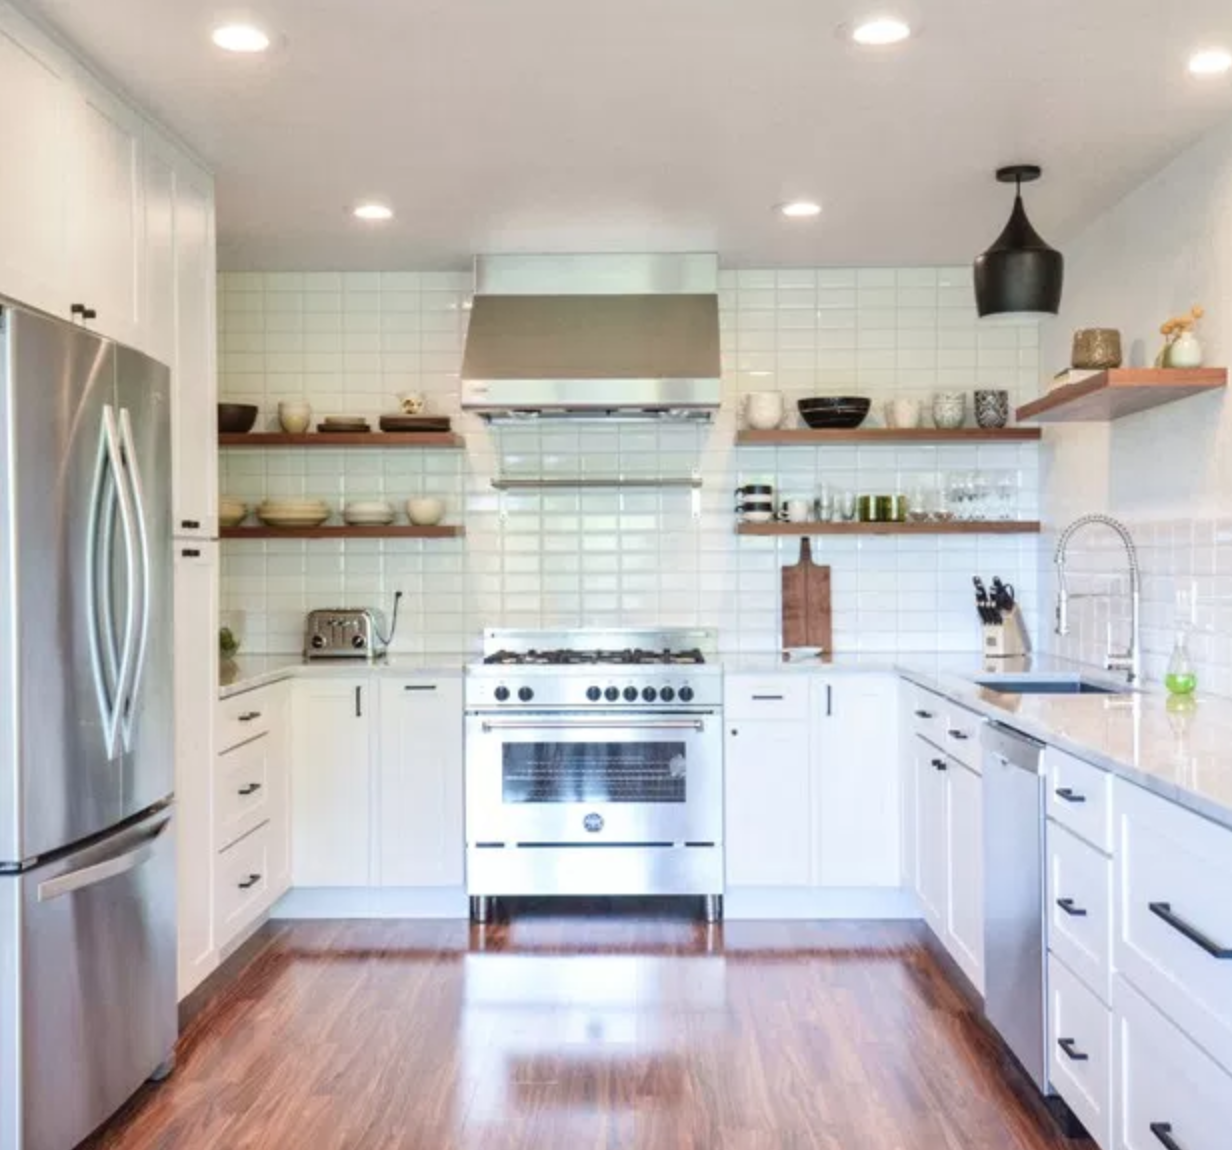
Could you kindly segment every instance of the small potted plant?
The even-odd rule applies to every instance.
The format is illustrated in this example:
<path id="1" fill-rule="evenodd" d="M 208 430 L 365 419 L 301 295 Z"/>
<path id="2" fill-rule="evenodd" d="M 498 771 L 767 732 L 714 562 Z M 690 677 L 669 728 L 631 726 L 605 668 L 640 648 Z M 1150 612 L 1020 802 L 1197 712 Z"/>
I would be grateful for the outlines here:
<path id="1" fill-rule="evenodd" d="M 1196 304 L 1187 314 L 1169 319 L 1161 325 L 1160 332 L 1165 338 L 1165 343 L 1155 362 L 1156 368 L 1169 368 L 1184 369 L 1201 367 L 1203 358 L 1203 348 L 1195 333 L 1196 324 L 1204 316 L 1204 308 Z"/>

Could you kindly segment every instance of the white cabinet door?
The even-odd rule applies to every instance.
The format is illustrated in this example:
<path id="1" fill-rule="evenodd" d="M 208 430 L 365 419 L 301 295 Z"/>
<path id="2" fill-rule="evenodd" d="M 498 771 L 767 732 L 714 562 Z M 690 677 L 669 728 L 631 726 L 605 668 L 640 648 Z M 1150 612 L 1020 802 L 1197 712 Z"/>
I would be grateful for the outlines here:
<path id="1" fill-rule="evenodd" d="M 950 756 L 946 773 L 949 797 L 949 871 L 947 945 L 952 956 L 970 979 L 979 993 L 983 994 L 984 911 L 983 906 L 983 802 L 981 777 Z"/>
<path id="2" fill-rule="evenodd" d="M 171 368 L 173 396 L 178 386 L 175 358 L 176 346 L 176 237 L 175 233 L 176 155 L 151 129 L 146 131 L 144 153 L 144 185 L 143 189 L 145 250 L 145 348 L 146 352 Z"/>
<path id="3" fill-rule="evenodd" d="M 212 535 L 215 531 L 218 488 L 216 422 L 217 383 L 216 264 L 214 191 L 212 179 L 181 156 L 177 162 L 175 202 L 175 240 L 176 268 L 173 432 L 174 452 L 173 497 L 175 532 L 182 535 Z"/>
<path id="4" fill-rule="evenodd" d="M 84 304 L 98 314 L 86 325 L 112 338 L 138 348 L 145 348 L 143 324 L 144 234 L 142 140 L 145 124 L 130 108 L 97 85 L 82 69 L 76 76 L 77 98 L 73 102 L 68 121 L 69 174 L 66 217 L 68 282 L 74 298 L 67 302 Z"/>
<path id="5" fill-rule="evenodd" d="M 292 874 L 295 886 L 368 886 L 371 876 L 370 755 L 369 678 L 341 677 L 334 679 L 306 677 L 294 683 L 291 786 Z"/>
<path id="6" fill-rule="evenodd" d="M 812 701 L 816 828 L 815 861 L 817 885 L 832 887 L 899 887 L 901 880 L 899 803 L 898 682 L 889 676 L 859 674 L 812 680 Z"/>
<path id="7" fill-rule="evenodd" d="M 218 692 L 216 609 L 218 590 L 218 545 L 209 541 L 185 546 L 177 545 L 174 554 L 174 658 L 175 726 L 179 959 L 179 993 L 181 998 L 198 985 L 217 965 L 213 932 L 212 879 L 215 869 L 212 813 L 214 776 L 214 702 Z"/>
<path id="8" fill-rule="evenodd" d="M 803 721 L 747 720 L 728 723 L 725 741 L 725 832 L 726 880 L 727 886 L 807 886 L 811 881 L 812 859 L 809 725 Z"/>
<path id="9" fill-rule="evenodd" d="M 917 834 L 917 793 L 916 748 L 918 741 L 913 713 L 918 691 L 913 684 L 899 682 L 899 703 L 898 746 L 900 793 L 900 825 L 903 886 L 919 895 L 919 852 Z"/>
<path id="10" fill-rule="evenodd" d="M 925 918 L 942 942 L 946 939 L 949 906 L 948 859 L 949 841 L 949 805 L 947 775 L 950 769 L 943 754 L 917 736 L 915 752 L 916 806 L 916 833 L 918 868 L 918 890 Z"/>
<path id="11" fill-rule="evenodd" d="M 380 733 L 378 751 L 379 884 L 386 886 L 460 886 L 464 877 L 463 790 L 463 710 L 461 677 L 417 677 L 404 680 L 384 677 L 380 682 Z"/>
<path id="12" fill-rule="evenodd" d="M 73 97 L 65 57 L 7 6 L 0 9 L 0 156 L 5 157 L 0 186 L 0 294 L 58 314 L 66 314 L 69 302 L 64 293 L 65 260 L 66 118 Z"/>

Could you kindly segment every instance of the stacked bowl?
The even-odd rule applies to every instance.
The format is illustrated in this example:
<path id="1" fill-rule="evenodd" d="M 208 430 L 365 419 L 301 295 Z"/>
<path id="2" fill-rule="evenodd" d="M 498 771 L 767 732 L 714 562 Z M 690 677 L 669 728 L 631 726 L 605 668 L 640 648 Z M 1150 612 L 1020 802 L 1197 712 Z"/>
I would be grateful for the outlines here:
<path id="1" fill-rule="evenodd" d="M 867 416 L 871 405 L 871 398 L 850 396 L 806 398 L 798 400 L 797 405 L 800 414 L 807 426 L 813 429 L 853 429 L 859 427 Z"/>
<path id="2" fill-rule="evenodd" d="M 285 528 L 305 528 L 319 526 L 327 520 L 331 513 L 330 506 L 321 499 L 267 499 L 261 503 L 257 509 L 258 516 L 267 526 Z"/>
<path id="3" fill-rule="evenodd" d="M 370 500 L 353 500 L 346 503 L 343 510 L 343 519 L 346 524 L 356 526 L 384 526 L 392 523 L 395 518 L 395 510 L 391 504 L 380 498 Z"/>
<path id="4" fill-rule="evenodd" d="M 218 506 L 218 520 L 220 528 L 234 528 L 240 526 L 248 515 L 249 507 L 244 501 L 230 497 L 220 496 Z"/>

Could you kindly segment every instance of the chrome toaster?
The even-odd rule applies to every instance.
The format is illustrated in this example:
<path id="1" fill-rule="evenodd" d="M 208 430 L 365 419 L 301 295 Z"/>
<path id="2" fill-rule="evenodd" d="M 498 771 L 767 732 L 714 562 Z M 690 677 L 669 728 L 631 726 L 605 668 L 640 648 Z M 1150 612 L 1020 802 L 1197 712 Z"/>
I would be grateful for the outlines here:
<path id="1" fill-rule="evenodd" d="M 375 609 L 343 608 L 329 608 L 310 611 L 305 625 L 304 654 L 305 659 L 334 658 L 373 658 L 384 653 L 385 620 L 382 612 Z"/>

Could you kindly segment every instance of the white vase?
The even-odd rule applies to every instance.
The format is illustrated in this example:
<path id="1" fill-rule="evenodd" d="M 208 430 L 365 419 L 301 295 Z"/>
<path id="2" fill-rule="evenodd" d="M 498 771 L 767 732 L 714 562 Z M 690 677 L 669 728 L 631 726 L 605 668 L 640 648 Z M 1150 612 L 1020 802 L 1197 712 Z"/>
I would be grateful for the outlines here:
<path id="1" fill-rule="evenodd" d="M 1203 348 L 1201 343 L 1193 332 L 1185 331 L 1172 343 L 1168 360 L 1170 367 L 1178 369 L 1189 369 L 1201 367 L 1203 362 Z"/>
<path id="2" fill-rule="evenodd" d="M 774 430 L 782 425 L 785 410 L 783 396 L 778 392 L 753 392 L 745 395 L 745 420 L 750 428 L 756 430 Z"/>

